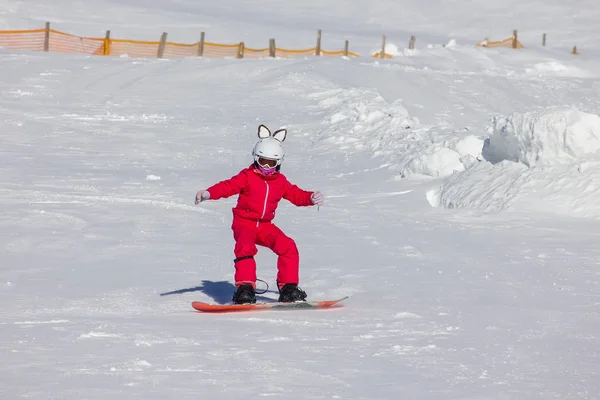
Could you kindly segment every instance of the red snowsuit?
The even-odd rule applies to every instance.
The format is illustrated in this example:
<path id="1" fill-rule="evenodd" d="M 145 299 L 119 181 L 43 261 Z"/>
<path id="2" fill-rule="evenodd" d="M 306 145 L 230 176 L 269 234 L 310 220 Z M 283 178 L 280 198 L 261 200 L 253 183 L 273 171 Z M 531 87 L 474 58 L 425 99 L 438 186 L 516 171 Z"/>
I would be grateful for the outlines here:
<path id="1" fill-rule="evenodd" d="M 264 175 L 252 165 L 229 179 L 222 181 L 206 189 L 210 194 L 210 200 L 217 200 L 239 194 L 237 204 L 232 210 L 234 216 L 232 226 L 235 243 L 234 251 L 235 257 L 235 284 L 248 283 L 255 285 L 256 277 L 256 264 L 254 258 L 258 251 L 256 245 L 270 248 L 278 257 L 277 266 L 278 270 L 277 281 L 280 287 L 286 283 L 299 283 L 299 254 L 294 240 L 285 235 L 272 221 L 279 201 L 283 198 L 298 206 L 313 206 L 311 199 L 312 191 L 305 191 L 290 183 L 284 175 L 278 172 L 271 175 Z"/>

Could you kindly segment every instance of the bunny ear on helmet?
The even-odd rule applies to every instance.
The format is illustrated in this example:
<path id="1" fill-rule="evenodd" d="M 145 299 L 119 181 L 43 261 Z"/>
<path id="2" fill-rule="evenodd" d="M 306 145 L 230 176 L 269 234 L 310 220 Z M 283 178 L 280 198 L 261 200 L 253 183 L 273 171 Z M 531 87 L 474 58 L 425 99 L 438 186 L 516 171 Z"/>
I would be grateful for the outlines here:
<path id="1" fill-rule="evenodd" d="M 271 132 L 270 131 L 266 126 L 261 124 L 258 129 L 258 136 L 260 139 L 267 138 L 271 136 Z"/>
<path id="2" fill-rule="evenodd" d="M 279 129 L 273 133 L 273 137 L 277 140 L 281 142 L 282 142 L 286 139 L 287 135 L 287 130 L 285 129 Z"/>

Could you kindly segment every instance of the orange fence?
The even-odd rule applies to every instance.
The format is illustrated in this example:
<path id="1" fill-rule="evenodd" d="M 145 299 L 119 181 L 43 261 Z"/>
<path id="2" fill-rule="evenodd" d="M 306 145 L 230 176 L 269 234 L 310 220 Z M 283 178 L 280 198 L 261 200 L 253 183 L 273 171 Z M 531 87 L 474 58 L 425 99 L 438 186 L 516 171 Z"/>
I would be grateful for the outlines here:
<path id="1" fill-rule="evenodd" d="M 275 39 L 270 39 L 268 48 L 247 48 L 243 42 L 232 44 L 223 44 L 206 42 L 202 31 L 199 42 L 188 44 L 171 42 L 167 41 L 167 33 L 163 33 L 159 41 L 143 41 L 119 39 L 112 39 L 108 30 L 104 38 L 92 38 L 82 37 L 55 30 L 50 28 L 50 23 L 46 23 L 45 28 L 32 30 L 16 30 L 0 31 L 0 47 L 10 50 L 55 52 L 113 56 L 127 56 L 135 58 L 147 58 L 151 57 L 166 58 L 201 57 L 222 58 L 254 58 L 277 57 L 286 58 L 302 56 L 335 56 L 360 57 L 357 53 L 348 51 L 349 41 L 345 41 L 344 49 L 337 51 L 326 51 L 321 48 L 321 30 L 317 30 L 317 39 L 316 46 L 308 49 L 295 50 L 278 48 L 275 44 Z M 490 41 L 486 39 L 476 45 L 480 47 L 505 47 L 517 49 L 524 47 L 518 39 L 518 32 L 514 29 L 512 37 L 499 41 Z M 386 37 L 382 36 L 382 50 L 370 56 L 376 58 L 389 59 L 394 57 L 386 52 Z M 414 51 L 416 38 L 413 34 L 410 38 L 408 49 Z M 542 46 L 546 46 L 546 34 L 543 34 Z M 577 47 L 574 47 L 571 53 L 578 55 Z"/>
<path id="2" fill-rule="evenodd" d="M 508 48 L 519 49 L 524 47 L 522 43 L 518 39 L 518 31 L 513 29 L 513 35 L 506 39 L 498 41 L 489 41 L 487 37 L 481 42 L 476 45 L 479 47 L 484 47 L 488 48 L 503 47 Z M 542 46 L 546 46 L 547 42 L 547 37 L 546 33 L 543 33 L 542 38 Z M 577 46 L 574 46 L 570 54 L 577 55 L 581 54 L 577 50 Z"/>
<path id="3" fill-rule="evenodd" d="M 479 47 L 502 47 L 518 49 L 523 47 L 522 43 L 518 39 L 518 30 L 513 30 L 513 36 L 503 40 L 499 41 L 490 41 L 486 38 L 481 42 L 476 45 Z M 545 44 L 545 34 L 544 36 L 544 46 Z"/>
<path id="4" fill-rule="evenodd" d="M 229 57 L 238 58 L 290 57 L 315 55 L 322 56 L 336 56 L 359 57 L 359 55 L 348 50 L 348 40 L 343 51 L 327 51 L 320 48 L 321 31 L 318 31 L 317 46 L 309 49 L 295 50 L 284 49 L 276 47 L 274 38 L 269 40 L 269 47 L 258 49 L 245 47 L 243 42 L 232 44 L 224 44 L 205 42 L 203 32 L 199 42 L 188 44 L 171 42 L 167 41 L 167 33 L 163 33 L 159 41 L 143 41 L 119 39 L 112 39 L 108 30 L 104 38 L 89 38 L 77 36 L 51 29 L 49 22 L 44 29 L 0 31 L 0 47 L 11 50 L 34 51 L 42 51 L 99 55 L 122 56 L 126 55 L 135 58 L 157 57 L 162 58 L 204 57 L 221 58 Z"/>

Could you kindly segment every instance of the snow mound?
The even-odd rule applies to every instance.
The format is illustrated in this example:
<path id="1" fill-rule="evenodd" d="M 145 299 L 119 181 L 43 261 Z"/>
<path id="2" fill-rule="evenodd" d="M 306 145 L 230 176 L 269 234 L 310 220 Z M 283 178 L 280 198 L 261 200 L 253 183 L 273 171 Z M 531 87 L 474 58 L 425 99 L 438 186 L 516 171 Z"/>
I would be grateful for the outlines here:
<path id="1" fill-rule="evenodd" d="M 487 162 L 480 162 L 463 172 L 452 175 L 440 187 L 427 192 L 427 199 L 433 207 L 475 209 L 487 212 L 512 211 L 521 212 L 540 212 L 580 217 L 600 218 L 600 205 L 597 200 L 600 196 L 600 160 L 582 160 L 572 164 L 558 164 L 543 168 L 537 167 L 529 168 L 523 164 L 505 161 L 495 165 Z"/>
<path id="2" fill-rule="evenodd" d="M 371 157 L 379 159 L 391 169 L 397 171 L 402 177 L 419 176 L 442 177 L 447 176 L 457 171 L 463 171 L 480 157 L 484 139 L 455 132 L 434 131 L 426 127 L 419 127 L 419 121 L 408 113 L 400 99 L 388 104 L 377 92 L 366 90 L 341 90 L 336 89 L 310 95 L 319 101 L 319 107 L 325 110 L 324 128 L 317 139 L 325 147 L 350 154 L 366 150 L 371 151 Z"/>
<path id="3" fill-rule="evenodd" d="M 457 45 L 457 43 L 455 39 L 451 39 L 444 47 L 449 48 L 455 48 Z"/>
<path id="4" fill-rule="evenodd" d="M 511 208 L 515 199 L 529 179 L 527 166 L 506 161 L 495 165 L 485 162 L 477 163 L 463 172 L 452 175 L 438 188 L 431 190 L 426 194 L 428 202 L 434 207 L 478 209 L 488 212 L 495 212 Z"/>
<path id="5" fill-rule="evenodd" d="M 397 56 L 401 54 L 398 48 L 395 44 L 391 43 L 386 43 L 385 46 L 385 53 L 392 56 L 393 57 Z M 380 53 L 381 51 L 381 46 L 379 47 L 371 50 L 371 55 L 373 56 Z"/>
<path id="6" fill-rule="evenodd" d="M 539 62 L 525 68 L 525 72 L 530 75 L 537 76 L 545 76 L 568 77 L 577 77 L 582 78 L 589 77 L 593 75 L 588 72 L 577 67 L 571 64 L 567 64 L 554 60 Z"/>
<path id="7" fill-rule="evenodd" d="M 574 109 L 553 107 L 545 110 L 494 118 L 489 125 L 490 135 L 485 141 L 482 153 L 483 161 L 472 163 L 462 172 L 449 176 L 441 186 L 428 192 L 427 199 L 433 207 L 476 209 L 495 212 L 501 210 L 554 213 L 584 217 L 600 217 L 600 204 L 597 200 L 600 195 L 600 149 L 600 117 Z"/>
<path id="8" fill-rule="evenodd" d="M 335 89 L 309 96 L 319 101 L 319 106 L 326 111 L 325 128 L 321 132 L 319 141 L 332 145 L 339 150 L 362 150 L 366 148 L 371 149 L 378 156 L 395 147 L 398 139 L 410 134 L 410 129 L 419 122 L 410 116 L 400 99 L 390 104 L 374 91 L 357 89 L 351 90 Z"/>
<path id="9" fill-rule="evenodd" d="M 514 113 L 506 117 L 498 117 L 493 119 L 488 130 L 492 133 L 485 143 L 483 150 L 483 155 L 486 160 L 495 163 L 505 160 L 519 162 L 531 167 L 537 164 L 547 165 L 557 162 L 572 161 L 585 154 L 596 152 L 600 147 L 600 119 L 598 115 L 585 113 L 575 109 L 551 108 L 540 111 L 524 113 Z"/>
<path id="10" fill-rule="evenodd" d="M 425 140 L 415 143 L 415 146 L 399 155 L 396 169 L 399 169 L 400 176 L 405 177 L 423 175 L 434 177 L 445 177 L 464 170 L 480 159 L 483 140 L 473 135 L 459 137 L 453 136 L 429 141 Z"/>

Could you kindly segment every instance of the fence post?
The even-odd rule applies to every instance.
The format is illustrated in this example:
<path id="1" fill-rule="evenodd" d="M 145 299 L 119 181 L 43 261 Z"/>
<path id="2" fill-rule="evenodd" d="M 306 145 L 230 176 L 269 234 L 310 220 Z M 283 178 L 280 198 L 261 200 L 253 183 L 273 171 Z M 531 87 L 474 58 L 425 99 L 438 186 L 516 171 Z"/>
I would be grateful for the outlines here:
<path id="1" fill-rule="evenodd" d="M 345 42 L 344 52 L 344 56 L 348 57 L 349 47 L 349 42 L 347 39 Z"/>
<path id="2" fill-rule="evenodd" d="M 542 46 L 546 46 L 546 33 L 543 33 L 542 44 Z"/>
<path id="3" fill-rule="evenodd" d="M 317 36 L 316 55 L 316 56 L 320 56 L 321 54 L 321 42 L 322 32 L 319 28 Z"/>
<path id="4" fill-rule="evenodd" d="M 49 51 L 50 41 L 50 22 L 46 22 L 45 27 L 45 34 L 44 47 L 44 51 L 47 52 Z"/>
<path id="5" fill-rule="evenodd" d="M 275 40 L 276 39 L 273 38 L 269 39 L 269 53 L 270 57 L 276 57 L 276 49 Z"/>
<path id="6" fill-rule="evenodd" d="M 381 51 L 380 58 L 384 59 L 385 57 L 386 38 L 386 37 L 384 34 L 382 37 L 382 47 Z"/>
<path id="7" fill-rule="evenodd" d="M 158 58 L 162 58 L 164 54 L 164 52 L 166 45 L 167 33 L 165 32 L 162 33 L 161 38 L 158 50 L 157 55 Z"/>
<path id="8" fill-rule="evenodd" d="M 106 33 L 104 43 L 104 50 L 103 55 L 107 56 L 110 55 L 111 49 L 110 35 L 110 30 L 107 30 Z"/>
<path id="9" fill-rule="evenodd" d="M 414 35 L 411 35 L 409 43 L 409 48 L 410 50 L 414 50 L 415 46 L 415 43 L 416 39 Z"/>
<path id="10" fill-rule="evenodd" d="M 244 42 L 240 42 L 239 44 L 238 51 L 238 55 L 237 57 L 238 59 L 242 59 L 244 56 L 245 45 Z"/>
<path id="11" fill-rule="evenodd" d="M 577 48 L 578 47 L 574 46 L 571 54 L 576 55 L 580 54 L 577 52 Z"/>
<path id="12" fill-rule="evenodd" d="M 201 32 L 200 40 L 198 48 L 198 52 L 197 55 L 199 56 L 203 56 L 204 51 L 205 33 L 206 32 Z"/>
<path id="13" fill-rule="evenodd" d="M 517 48 L 518 40 L 518 32 L 515 28 L 515 30 L 513 30 L 513 37 L 512 48 L 515 49 Z"/>

